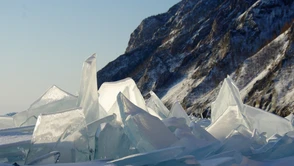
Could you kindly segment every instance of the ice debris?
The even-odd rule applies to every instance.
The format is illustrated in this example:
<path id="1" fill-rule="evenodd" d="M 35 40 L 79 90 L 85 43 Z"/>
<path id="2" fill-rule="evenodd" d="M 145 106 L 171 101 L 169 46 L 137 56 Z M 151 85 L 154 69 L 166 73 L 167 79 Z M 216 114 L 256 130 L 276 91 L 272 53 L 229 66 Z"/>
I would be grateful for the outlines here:
<path id="1" fill-rule="evenodd" d="M 70 111 L 61 112 L 53 114 L 40 115 L 38 118 L 31 141 L 31 145 L 25 161 L 26 164 L 31 163 L 37 158 L 50 153 L 53 151 L 57 151 L 61 154 L 59 158 L 59 162 L 63 163 L 76 162 L 88 161 L 90 158 L 90 152 L 88 136 L 86 123 L 84 114 L 83 109 L 68 110 Z"/>
<path id="2" fill-rule="evenodd" d="M 150 96 L 146 103 L 147 106 L 152 109 L 157 113 L 157 115 L 163 119 L 167 118 L 169 116 L 170 112 L 158 97 L 153 91 L 151 91 L 149 92 Z"/>
<path id="3" fill-rule="evenodd" d="M 166 108 L 160 99 L 151 91 L 146 102 L 132 78 L 128 78 L 114 82 L 107 82 L 103 83 L 97 93 L 96 64 L 96 55 L 94 54 L 84 62 L 81 83 L 78 97 L 64 91 L 56 86 L 53 86 L 48 90 L 25 111 L 20 112 L 12 116 L 0 116 L 0 161 L 1 165 L 66 165 L 154 165 L 158 166 L 171 165 L 179 165 L 183 166 L 194 165 L 198 166 L 225 165 L 253 165 L 257 166 L 272 165 L 291 165 L 294 161 L 294 149 L 293 113 L 284 118 L 247 105 L 242 102 L 239 90 L 233 81 L 229 76 L 223 81 L 222 86 L 216 99 L 211 105 L 211 119 L 205 119 L 188 116 L 180 102 L 175 102 L 170 110 Z"/>

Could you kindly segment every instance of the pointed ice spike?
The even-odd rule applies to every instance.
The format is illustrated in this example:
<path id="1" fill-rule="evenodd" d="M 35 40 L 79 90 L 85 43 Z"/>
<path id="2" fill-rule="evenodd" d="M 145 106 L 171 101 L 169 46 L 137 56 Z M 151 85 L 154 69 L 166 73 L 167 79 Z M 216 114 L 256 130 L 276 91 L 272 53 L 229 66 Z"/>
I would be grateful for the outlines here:
<path id="1" fill-rule="evenodd" d="M 139 113 L 143 113 L 141 114 L 147 113 L 147 112 L 133 104 L 129 99 L 122 94 L 124 93 L 119 92 L 117 96 L 117 100 L 119 109 L 120 111 L 121 117 L 123 122 L 125 122 L 127 117 L 130 115 L 133 116 Z"/>
<path id="2" fill-rule="evenodd" d="M 136 106 L 130 101 L 120 92 L 117 97 L 118 104 L 120 110 L 125 132 L 133 144 L 140 152 L 144 152 L 152 150 L 164 148 L 168 147 L 177 141 L 177 139 L 164 124 L 164 123 L 157 118 L 151 115 L 147 112 Z"/>
<path id="3" fill-rule="evenodd" d="M 16 126 L 26 126 L 35 125 L 37 117 L 41 114 L 55 113 L 58 112 L 76 107 L 77 97 L 69 93 L 54 85 L 50 88 L 38 99 L 33 103 L 27 111 L 25 111 L 18 113 L 13 116 L 14 122 Z"/>
<path id="4" fill-rule="evenodd" d="M 150 91 L 149 94 L 150 94 L 150 98 L 147 101 L 146 105 L 156 112 L 162 119 L 167 118 L 170 113 L 170 112 L 162 102 L 153 91 Z"/>
<path id="5" fill-rule="evenodd" d="M 53 151 L 59 151 L 61 155 L 58 161 L 62 163 L 76 162 L 89 161 L 90 155 L 88 133 L 84 115 L 83 110 L 80 108 L 54 114 L 42 115 L 39 116 L 34 131 L 29 152 L 28 152 L 26 160 L 26 164 L 31 162 L 38 158 Z"/>
<path id="6" fill-rule="evenodd" d="M 116 121 L 120 123 L 122 123 L 122 120 L 121 115 L 117 101 L 115 101 L 110 109 L 107 113 L 110 114 L 115 114 L 116 116 Z M 125 88 L 122 92 L 125 96 L 130 97 L 129 92 L 129 87 L 125 87 Z M 103 108 L 102 105 L 101 107 Z"/>
<path id="7" fill-rule="evenodd" d="M 106 116 L 107 114 L 103 110 L 99 110 L 99 104 L 97 90 L 97 84 L 96 71 L 97 73 L 96 66 L 96 54 L 94 54 L 86 60 L 83 65 L 82 76 L 79 93 L 77 105 L 78 106 L 83 108 L 86 119 L 86 123 L 90 123 Z"/>
<path id="8" fill-rule="evenodd" d="M 226 110 L 229 106 L 238 106 L 238 108 L 242 113 L 243 109 L 243 103 L 241 99 L 240 94 L 238 89 L 234 84 L 231 78 L 228 76 L 223 82 L 222 86 L 216 99 L 212 104 L 211 107 L 211 123 L 214 123 Z"/>
<path id="9" fill-rule="evenodd" d="M 168 117 L 172 117 L 183 118 L 186 120 L 186 124 L 189 126 L 191 122 L 191 121 L 187 114 L 179 102 L 177 102 L 179 101 L 175 102 L 171 109 L 171 112 Z"/>
<path id="10" fill-rule="evenodd" d="M 43 95 L 32 104 L 31 105 L 29 109 L 31 110 L 32 109 L 48 104 L 53 102 L 63 100 L 61 99 L 71 98 L 75 98 L 77 97 L 63 90 L 55 85 L 54 85 L 48 89 Z"/>

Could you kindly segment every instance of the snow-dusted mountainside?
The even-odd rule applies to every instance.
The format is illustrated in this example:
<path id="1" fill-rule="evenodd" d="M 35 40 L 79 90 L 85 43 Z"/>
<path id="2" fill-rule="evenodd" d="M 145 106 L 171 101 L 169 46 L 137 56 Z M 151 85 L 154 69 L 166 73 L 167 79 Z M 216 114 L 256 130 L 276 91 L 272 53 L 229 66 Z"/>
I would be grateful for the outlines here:
<path id="1" fill-rule="evenodd" d="M 98 87 L 104 82 L 120 80 L 126 77 L 133 77 L 141 91 L 145 94 L 152 90 L 169 106 L 177 100 L 187 109 L 188 113 L 198 113 L 210 110 L 211 102 L 215 100 L 222 81 L 228 74 L 232 77 L 241 91 L 242 97 L 245 103 L 285 116 L 294 108 L 294 35 L 294 0 L 183 0 L 170 8 L 168 12 L 144 19 L 131 36 L 126 52 L 97 72 Z"/>

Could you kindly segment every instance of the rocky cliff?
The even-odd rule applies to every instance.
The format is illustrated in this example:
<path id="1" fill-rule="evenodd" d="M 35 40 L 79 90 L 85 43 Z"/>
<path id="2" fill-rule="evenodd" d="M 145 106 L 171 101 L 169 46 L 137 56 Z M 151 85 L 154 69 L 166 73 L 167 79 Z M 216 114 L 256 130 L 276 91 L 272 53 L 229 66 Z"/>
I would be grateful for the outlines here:
<path id="1" fill-rule="evenodd" d="M 294 23 L 294 2 L 290 0 L 183 0 L 170 8 L 167 12 L 144 19 L 131 35 L 129 43 L 125 53 L 107 65 L 97 73 L 98 86 L 107 81 L 115 81 L 127 77 L 133 77 L 141 91 L 145 94 L 152 90 L 169 106 L 177 100 L 187 109 L 188 113 L 200 113 L 209 111 L 211 102 L 215 99 L 223 79 L 228 75 L 232 77 L 240 90 L 245 103 L 284 116 L 290 113 L 294 107 Z"/>

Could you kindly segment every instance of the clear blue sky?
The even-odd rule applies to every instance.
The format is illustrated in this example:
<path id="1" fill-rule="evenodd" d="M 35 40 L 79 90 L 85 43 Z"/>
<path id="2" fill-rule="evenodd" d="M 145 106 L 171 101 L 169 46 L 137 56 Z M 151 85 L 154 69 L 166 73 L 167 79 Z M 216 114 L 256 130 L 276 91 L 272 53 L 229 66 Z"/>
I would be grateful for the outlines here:
<path id="1" fill-rule="evenodd" d="M 79 87 L 82 64 L 85 59 L 94 53 L 97 53 L 97 68 L 100 69 L 118 56 L 124 53 L 131 33 L 140 23 L 143 19 L 149 16 L 165 12 L 180 0 L 70 0 L 50 0 L 46 1 L 32 0 L 1 0 L 0 5 L 0 97 L 0 114 L 23 111 L 50 87 L 54 84 L 71 93 L 76 94 Z"/>

